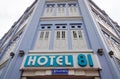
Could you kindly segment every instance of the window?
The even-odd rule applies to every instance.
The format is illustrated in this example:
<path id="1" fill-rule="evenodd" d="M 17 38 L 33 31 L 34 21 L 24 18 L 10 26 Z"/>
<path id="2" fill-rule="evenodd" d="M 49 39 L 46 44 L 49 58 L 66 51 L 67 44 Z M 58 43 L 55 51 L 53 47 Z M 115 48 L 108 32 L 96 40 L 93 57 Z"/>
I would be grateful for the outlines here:
<path id="1" fill-rule="evenodd" d="M 81 29 L 82 29 L 82 23 L 74 23 L 72 24 L 71 22 L 70 27 L 70 29 L 78 29 L 76 30 Z"/>
<path id="2" fill-rule="evenodd" d="M 52 27 L 48 26 L 47 28 L 50 29 Z"/>
<path id="3" fill-rule="evenodd" d="M 77 38 L 78 35 L 78 38 L 82 38 L 82 33 L 79 29 L 79 31 L 73 31 L 73 37 L 74 39 Z"/>
<path id="4" fill-rule="evenodd" d="M 58 28 L 60 28 L 60 26 L 55 27 Z"/>
<path id="5" fill-rule="evenodd" d="M 56 25 L 56 29 L 63 29 L 61 30 L 67 29 L 66 25 L 67 27 L 67 24 L 54 24 Z"/>
<path id="6" fill-rule="evenodd" d="M 70 15 L 74 16 L 79 15 L 78 10 L 77 4 L 69 4 L 69 9 L 68 7 L 69 15 Z"/>
<path id="7" fill-rule="evenodd" d="M 77 35 L 76 31 L 73 31 L 73 37 L 76 38 L 77 38 Z"/>
<path id="8" fill-rule="evenodd" d="M 49 31 L 41 31 L 40 35 L 40 39 L 43 40 L 44 39 L 48 39 L 49 37 Z M 45 38 L 44 36 L 45 34 Z"/>
<path id="9" fill-rule="evenodd" d="M 49 37 L 49 32 L 46 32 L 45 39 L 48 39 Z"/>
<path id="10" fill-rule="evenodd" d="M 71 28 L 75 28 L 75 26 L 71 26 Z"/>
<path id="11" fill-rule="evenodd" d="M 10 57 L 10 53 L 14 51 L 19 42 L 21 36 L 19 36 L 23 34 L 21 32 L 19 33 L 15 36 L 14 37 L 13 39 L 9 41 L 9 45 L 4 52 L 4 56 L 1 58 L 1 63 L 5 63 Z"/>
<path id="12" fill-rule="evenodd" d="M 57 34 L 56 38 L 59 39 L 60 39 L 60 31 L 57 31 L 57 32 L 56 36 Z"/>
<path id="13" fill-rule="evenodd" d="M 104 34 L 104 38 L 106 43 L 111 50 L 114 51 L 115 55 L 115 57 L 119 58 L 120 57 L 119 52 L 120 52 L 119 49 L 119 45 L 118 47 L 119 42 L 116 42 L 118 41 L 114 38 L 110 36 L 112 35 L 110 35 L 106 32 L 102 30 L 103 34 Z"/>
<path id="14" fill-rule="evenodd" d="M 57 9 L 57 16 L 65 16 L 66 14 L 66 9 L 65 4 L 58 4 Z"/>
<path id="15" fill-rule="evenodd" d="M 47 4 L 44 12 L 44 16 L 53 16 L 54 14 L 54 4 Z"/>
<path id="16" fill-rule="evenodd" d="M 62 31 L 62 38 L 65 39 L 65 31 Z"/>
<path id="17" fill-rule="evenodd" d="M 79 38 L 82 38 L 82 33 L 79 29 L 78 34 Z"/>
<path id="18" fill-rule="evenodd" d="M 43 29 L 46 27 L 41 27 Z"/>
<path id="19" fill-rule="evenodd" d="M 62 26 L 62 28 L 66 28 L 66 26 Z"/>
<path id="20" fill-rule="evenodd" d="M 111 36 L 109 34 L 102 30 L 103 33 L 105 37 L 109 38 Z"/>
<path id="21" fill-rule="evenodd" d="M 57 31 L 56 34 L 57 32 L 56 37 L 58 39 L 65 39 L 66 35 L 65 36 L 65 31 Z"/>
<path id="22" fill-rule="evenodd" d="M 72 49 L 79 50 L 83 50 L 87 49 L 87 46 L 85 38 L 83 35 L 83 30 L 79 30 L 75 28 L 76 29 L 71 29 L 71 33 L 72 43 Z"/>
<path id="23" fill-rule="evenodd" d="M 76 26 L 79 28 L 81 28 L 81 26 Z"/>
<path id="24" fill-rule="evenodd" d="M 40 27 L 40 29 L 45 31 L 46 30 L 50 30 L 52 25 L 53 24 L 41 24 Z"/>
<path id="25" fill-rule="evenodd" d="M 64 3 L 58 3 L 60 4 L 56 3 L 52 3 L 48 4 L 48 2 L 45 7 L 45 10 L 43 15 L 47 17 L 54 16 L 67 16 L 67 15 L 67 11 L 69 15 L 68 16 L 78 16 L 79 14 L 78 6 L 77 3 L 66 3 L 68 4 Z M 67 6 L 69 7 L 66 7 Z"/>
<path id="26" fill-rule="evenodd" d="M 119 45 L 119 42 L 115 39 L 112 37 L 111 38 L 112 42 L 117 45 Z"/>
<path id="27" fill-rule="evenodd" d="M 54 41 L 54 48 L 53 46 L 54 50 L 65 50 L 63 49 L 67 50 L 68 48 L 68 39 L 66 38 L 67 36 L 67 30 L 60 30 L 56 29 L 55 32 L 54 36 L 55 34 Z M 61 25 L 61 27 L 62 27 L 62 26 Z"/>
<path id="28" fill-rule="evenodd" d="M 40 39 L 43 39 L 44 33 L 45 32 L 41 32 L 40 37 Z"/>
<path id="29" fill-rule="evenodd" d="M 47 28 L 43 30 L 42 29 L 39 32 L 38 38 L 37 38 L 34 49 L 37 49 L 37 50 L 48 50 L 49 49 L 49 44 L 50 44 L 50 35 L 51 35 L 51 30 L 48 29 Z M 47 29 L 47 30 L 46 29 Z"/>

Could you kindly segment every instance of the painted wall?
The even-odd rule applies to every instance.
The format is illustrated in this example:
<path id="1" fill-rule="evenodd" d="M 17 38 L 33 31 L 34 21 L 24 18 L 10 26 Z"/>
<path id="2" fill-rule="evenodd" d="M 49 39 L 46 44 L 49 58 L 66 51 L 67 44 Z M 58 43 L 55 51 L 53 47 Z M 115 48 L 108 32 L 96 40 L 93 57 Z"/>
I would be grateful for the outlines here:
<path id="1" fill-rule="evenodd" d="M 23 61 L 24 56 L 22 57 L 20 57 L 19 52 L 19 50 L 24 50 L 26 56 L 27 55 L 28 55 L 29 50 L 37 49 L 39 48 L 43 49 L 48 49 L 52 50 L 57 48 L 57 46 L 55 46 L 57 42 L 54 41 L 55 25 L 56 24 L 62 23 L 67 24 L 67 27 L 71 26 L 70 25 L 70 23 L 82 23 L 82 30 L 84 34 L 83 35 L 85 39 L 85 41 L 81 41 L 86 45 L 87 43 L 87 46 L 85 46 L 85 50 L 88 49 L 92 49 L 94 53 L 95 54 L 96 54 L 100 62 L 100 64 L 102 68 L 101 72 L 100 70 L 101 79 L 119 79 L 120 77 L 119 72 L 116 67 L 114 62 L 111 59 L 108 54 L 109 50 L 106 45 L 101 34 L 100 29 L 96 26 L 98 26 L 91 13 L 91 12 L 88 1 L 86 0 L 78 0 L 78 5 L 81 11 L 80 10 L 80 14 L 83 17 L 78 20 L 74 19 L 76 18 L 79 19 L 76 17 L 72 17 L 69 19 L 66 17 L 61 17 L 65 19 L 61 19 L 63 20 L 62 22 L 60 18 L 57 18 L 60 20 L 56 21 L 55 22 L 56 18 L 55 19 L 51 21 L 49 20 L 43 21 L 42 18 L 39 17 L 43 16 L 45 6 L 45 0 L 38 0 L 38 1 L 35 6 L 36 6 L 33 12 L 33 13 L 29 19 L 30 19 L 28 22 L 20 40 L 19 44 L 18 45 L 14 51 L 15 52 L 15 56 L 11 59 L 8 60 L 9 62 L 7 66 L 6 66 L 7 68 L 5 74 L 0 78 L 3 79 L 20 79 L 21 75 L 22 75 L 22 71 L 20 71 L 20 68 Z M 51 34 L 51 38 L 49 38 L 50 42 L 48 45 L 47 41 L 43 41 L 40 43 L 40 41 L 35 41 L 40 39 L 38 37 L 40 33 L 41 24 L 47 24 L 45 23 L 49 24 L 53 24 Z M 63 46 L 64 44 L 64 42 L 67 43 L 64 45 L 68 45 L 69 46 L 64 49 L 68 49 L 71 50 L 76 48 L 76 47 L 76 46 L 72 48 L 72 43 L 70 38 L 72 38 L 73 37 L 69 35 L 70 33 L 70 30 L 68 29 L 66 29 L 69 33 L 67 33 L 68 39 L 65 39 L 69 41 L 68 42 L 66 41 L 63 42 L 61 40 Z M 102 56 L 98 55 L 97 52 L 97 50 L 100 48 L 102 48 L 104 53 Z M 39 43 L 42 45 L 42 43 L 46 43 L 47 44 L 43 47 L 40 47 L 40 45 L 37 45 L 35 44 Z M 77 43 L 75 40 L 75 45 L 77 45 Z M 77 47 L 78 49 L 77 50 L 81 47 Z M 60 48 L 62 49 L 64 46 Z M 55 48 L 53 47 L 54 45 L 55 47 Z M 67 15 L 68 17 L 68 14 Z"/>

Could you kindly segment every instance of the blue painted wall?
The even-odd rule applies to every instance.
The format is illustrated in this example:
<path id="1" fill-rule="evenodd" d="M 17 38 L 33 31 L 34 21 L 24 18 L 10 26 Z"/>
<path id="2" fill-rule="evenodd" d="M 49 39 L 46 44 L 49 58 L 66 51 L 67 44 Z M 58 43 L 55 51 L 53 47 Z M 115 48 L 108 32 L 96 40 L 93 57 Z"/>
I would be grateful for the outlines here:
<path id="1" fill-rule="evenodd" d="M 120 79 L 119 71 L 118 71 L 114 62 L 109 56 L 108 54 L 109 50 L 107 46 L 106 46 L 102 36 L 100 32 L 100 29 L 97 28 L 98 25 L 96 24 L 95 20 L 94 20 L 89 7 L 88 6 L 87 0 L 78 0 L 80 8 L 80 13 L 83 17 L 83 20 L 77 20 L 65 21 L 40 21 L 40 16 L 43 15 L 43 10 L 45 6 L 45 0 L 38 0 L 38 1 L 35 8 L 34 12 L 31 17 L 21 38 L 20 42 L 16 48 L 14 52 L 15 52 L 15 56 L 14 58 L 9 60 L 7 67 L 7 70 L 2 77 L 0 77 L 2 79 L 20 79 L 22 72 L 21 70 L 20 72 L 20 67 L 22 63 L 24 57 L 20 57 L 19 54 L 19 50 L 24 50 L 26 56 L 28 53 L 28 51 L 33 49 L 38 35 L 38 33 L 40 29 L 40 24 L 46 24 L 46 23 L 49 24 L 53 24 L 51 37 L 51 41 L 49 49 L 52 50 L 53 48 L 53 43 L 54 29 L 55 24 L 60 24 L 60 23 L 64 24 L 64 23 L 68 25 L 66 26 L 70 26 L 67 24 L 72 23 L 82 23 L 82 27 L 84 31 L 86 40 L 87 42 L 88 48 L 93 50 L 95 54 L 97 54 L 101 65 L 102 66 L 102 70 L 100 70 L 101 79 Z M 68 37 L 68 45 L 69 50 L 72 50 L 72 46 L 71 41 L 69 38 L 71 38 L 69 34 Z M 101 56 L 96 53 L 98 52 L 96 51 L 100 48 L 102 48 L 104 52 L 104 55 Z M 70 29 L 65 29 L 68 30 Z"/>
<path id="2" fill-rule="evenodd" d="M 36 6 L 33 14 L 34 15 L 32 15 L 30 20 L 27 25 L 25 30 L 22 36 L 20 43 L 16 49 L 16 51 L 13 51 L 16 53 L 14 57 L 10 62 L 8 67 L 8 71 L 6 72 L 2 78 L 3 79 L 20 79 L 22 71 L 21 73 L 20 68 L 20 67 L 22 63 L 24 57 L 20 57 L 18 53 L 19 53 L 19 50 L 24 50 L 25 54 L 27 54 L 31 47 L 33 42 L 36 31 L 39 23 L 40 16 L 41 16 L 43 11 L 43 7 L 45 3 L 45 0 L 38 0 L 37 5 L 36 3 L 37 8 Z"/>
<path id="3" fill-rule="evenodd" d="M 100 29 L 96 28 L 98 27 L 93 18 L 92 14 L 90 10 L 89 4 L 88 4 L 87 0 L 78 0 L 80 5 L 83 18 L 86 29 L 85 31 L 87 32 L 88 38 L 88 39 L 90 43 L 89 43 L 91 47 L 91 50 L 92 48 L 97 55 L 97 50 L 100 48 L 102 48 L 104 52 L 104 55 L 102 56 L 98 55 L 99 60 L 102 67 L 102 70 L 100 70 L 101 79 L 120 79 L 119 71 L 117 70 L 115 65 L 113 64 L 115 63 L 112 63 L 111 59 L 108 54 L 109 49 L 107 48 L 104 41 L 102 36 L 100 32 Z"/>

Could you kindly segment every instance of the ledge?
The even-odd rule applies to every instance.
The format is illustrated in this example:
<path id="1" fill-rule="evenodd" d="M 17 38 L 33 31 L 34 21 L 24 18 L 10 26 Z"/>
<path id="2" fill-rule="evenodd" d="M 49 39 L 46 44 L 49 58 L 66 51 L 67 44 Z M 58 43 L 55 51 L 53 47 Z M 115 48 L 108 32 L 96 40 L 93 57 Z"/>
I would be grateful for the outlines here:
<path id="1" fill-rule="evenodd" d="M 7 64 L 8 59 L 4 61 L 1 61 L 0 64 L 0 68 L 4 66 L 5 66 L 6 62 Z"/>
<path id="2" fill-rule="evenodd" d="M 78 0 L 46 0 L 46 2 L 63 2 L 74 1 L 74 2 Z"/>
<path id="3" fill-rule="evenodd" d="M 39 54 L 44 52 L 45 53 L 66 53 L 64 52 L 71 53 L 81 53 L 79 52 L 84 53 L 93 53 L 93 50 L 31 50 L 30 49 L 29 54 L 33 54 L 34 51 L 34 54 Z"/>
<path id="4" fill-rule="evenodd" d="M 48 17 L 43 16 L 39 18 L 41 19 L 39 20 L 44 21 L 50 21 L 63 20 L 82 20 L 84 18 L 81 16 L 61 16 L 63 17 L 59 16 L 61 17 L 52 16 Z"/>
<path id="5" fill-rule="evenodd" d="M 29 71 L 33 71 L 42 70 L 46 70 L 59 69 L 63 69 L 76 70 L 87 70 L 94 71 L 97 70 L 95 71 L 102 70 L 100 67 L 88 68 L 81 68 L 83 67 L 79 68 L 69 67 L 21 67 L 20 70 Z"/>

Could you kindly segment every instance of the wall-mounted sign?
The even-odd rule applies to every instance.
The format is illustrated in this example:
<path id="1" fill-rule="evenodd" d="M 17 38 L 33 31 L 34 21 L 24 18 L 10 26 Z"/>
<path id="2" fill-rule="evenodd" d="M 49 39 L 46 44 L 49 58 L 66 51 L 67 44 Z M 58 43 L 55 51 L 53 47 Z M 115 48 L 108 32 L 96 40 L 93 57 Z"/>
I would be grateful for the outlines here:
<path id="1" fill-rule="evenodd" d="M 79 54 L 78 57 L 78 64 L 82 67 L 84 67 L 88 65 L 91 67 L 95 66 L 93 65 L 93 61 L 91 55 L 92 54 L 88 54 L 87 56 L 83 54 Z"/>
<path id="2" fill-rule="evenodd" d="M 71 55 L 29 55 L 28 57 L 27 55 L 26 61 L 24 65 L 26 67 L 65 67 L 69 66 L 72 67 L 73 65 L 73 56 Z"/>
<path id="3" fill-rule="evenodd" d="M 28 55 L 26 58 L 24 65 L 24 67 L 72 67 L 77 64 L 78 66 L 83 67 L 90 66 L 88 67 L 93 67 L 94 65 L 93 60 L 91 54 L 78 54 L 77 56 L 75 55 L 76 56 L 70 55 Z"/>
<path id="4" fill-rule="evenodd" d="M 52 74 L 55 75 L 60 75 L 58 74 L 67 75 L 68 73 L 68 69 L 52 69 Z"/>

